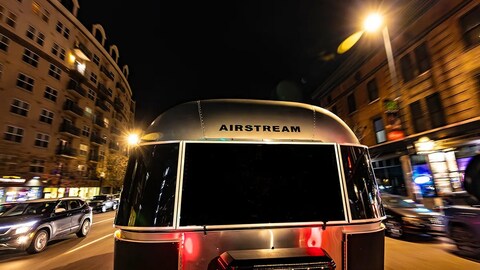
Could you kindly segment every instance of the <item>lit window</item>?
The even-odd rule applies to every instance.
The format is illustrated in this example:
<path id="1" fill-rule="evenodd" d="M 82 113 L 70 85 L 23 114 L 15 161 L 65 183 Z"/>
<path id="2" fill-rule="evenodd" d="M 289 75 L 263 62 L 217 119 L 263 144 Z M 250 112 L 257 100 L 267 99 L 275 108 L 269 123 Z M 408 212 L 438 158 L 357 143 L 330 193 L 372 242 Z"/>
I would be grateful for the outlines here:
<path id="1" fill-rule="evenodd" d="M 377 143 L 381 143 L 386 141 L 386 134 L 382 118 L 380 117 L 375 119 L 374 118 L 373 123 L 375 132 L 376 140 Z"/>

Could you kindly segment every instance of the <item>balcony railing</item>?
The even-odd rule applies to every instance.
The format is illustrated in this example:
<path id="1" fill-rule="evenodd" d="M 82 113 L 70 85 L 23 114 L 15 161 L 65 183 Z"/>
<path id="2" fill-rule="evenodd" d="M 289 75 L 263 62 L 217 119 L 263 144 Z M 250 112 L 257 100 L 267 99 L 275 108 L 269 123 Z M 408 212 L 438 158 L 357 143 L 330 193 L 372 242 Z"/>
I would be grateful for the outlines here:
<path id="1" fill-rule="evenodd" d="M 100 145 L 102 145 L 106 143 L 106 140 L 99 135 L 93 134 L 92 134 L 90 138 L 90 141 L 93 143 Z"/>
<path id="2" fill-rule="evenodd" d="M 115 109 L 118 111 L 122 111 L 124 108 L 124 103 L 120 101 L 120 99 L 119 98 L 115 98 L 114 100 L 114 104 L 113 104 Z"/>
<path id="3" fill-rule="evenodd" d="M 111 127 L 111 133 L 115 135 L 120 135 L 121 133 L 121 131 L 117 128 L 115 127 Z"/>
<path id="4" fill-rule="evenodd" d="M 100 117 L 96 116 L 94 122 L 94 124 L 100 127 L 105 128 L 106 128 L 106 125 L 102 118 L 103 117 Z"/>
<path id="5" fill-rule="evenodd" d="M 79 137 L 81 132 L 80 128 L 75 127 L 71 122 L 63 122 L 61 123 L 59 131 L 62 132 L 67 133 L 78 137 L 78 135 Z"/>
<path id="6" fill-rule="evenodd" d="M 109 149 L 118 151 L 120 150 L 120 146 L 115 142 L 110 142 L 109 145 Z"/>
<path id="7" fill-rule="evenodd" d="M 105 66 L 101 65 L 100 70 L 100 71 L 106 75 L 109 79 L 114 80 L 114 76 L 112 72 L 108 70 Z"/>
<path id="8" fill-rule="evenodd" d="M 116 87 L 124 93 L 126 92 L 126 91 L 123 85 L 119 82 L 117 82 L 116 85 Z"/>
<path id="9" fill-rule="evenodd" d="M 84 110 L 76 104 L 70 100 L 67 100 L 64 104 L 63 109 L 67 111 L 70 111 L 74 113 L 79 116 L 83 116 L 84 114 Z"/>
<path id="10" fill-rule="evenodd" d="M 83 97 L 86 95 L 86 90 L 82 88 L 78 82 L 72 79 L 68 82 L 67 89 L 72 91 L 73 92 L 78 94 Z"/>
<path id="11" fill-rule="evenodd" d="M 59 155 L 67 157 L 72 157 L 72 158 L 77 156 L 77 150 L 73 148 L 60 145 L 56 147 L 56 155 Z"/>
<path id="12" fill-rule="evenodd" d="M 93 54 L 83 43 L 79 42 L 78 41 L 76 48 L 74 49 L 77 49 L 81 51 L 89 60 L 91 60 L 93 56 Z"/>
<path id="13" fill-rule="evenodd" d="M 102 101 L 97 99 L 95 103 L 95 105 L 101 109 L 106 112 L 109 112 L 110 110 L 110 108 Z"/>

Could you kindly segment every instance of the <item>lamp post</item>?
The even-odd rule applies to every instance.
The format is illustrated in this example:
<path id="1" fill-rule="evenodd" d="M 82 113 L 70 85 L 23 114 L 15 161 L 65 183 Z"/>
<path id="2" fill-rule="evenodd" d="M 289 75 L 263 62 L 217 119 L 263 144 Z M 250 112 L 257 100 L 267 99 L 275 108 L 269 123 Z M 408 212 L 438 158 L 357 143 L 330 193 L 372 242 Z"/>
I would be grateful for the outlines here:
<path id="1" fill-rule="evenodd" d="M 400 104 L 401 94 L 398 82 L 394 58 L 388 29 L 387 25 L 383 22 L 382 16 L 377 13 L 372 13 L 366 17 L 362 30 L 351 35 L 340 44 L 337 49 L 337 53 L 342 54 L 349 50 L 349 49 L 355 45 L 365 32 L 376 32 L 383 26 L 382 31 L 383 39 L 387 60 L 393 93 L 394 97 L 390 100 L 386 100 L 384 105 L 387 118 L 387 125 L 385 126 L 387 130 L 387 136 L 388 140 L 395 140 L 404 138 L 405 134 L 403 130 L 400 109 Z"/>

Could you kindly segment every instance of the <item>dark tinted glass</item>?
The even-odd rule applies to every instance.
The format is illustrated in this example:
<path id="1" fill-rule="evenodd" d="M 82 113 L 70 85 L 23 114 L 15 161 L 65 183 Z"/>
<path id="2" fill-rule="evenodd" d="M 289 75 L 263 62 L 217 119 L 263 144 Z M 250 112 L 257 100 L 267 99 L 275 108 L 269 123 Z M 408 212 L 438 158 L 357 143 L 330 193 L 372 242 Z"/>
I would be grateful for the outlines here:
<path id="1" fill-rule="evenodd" d="M 384 215 L 384 212 L 379 195 L 379 191 L 371 164 L 367 149 L 361 147 L 341 146 L 342 158 L 349 200 L 352 219 L 361 219 L 378 218 Z"/>
<path id="2" fill-rule="evenodd" d="M 173 217 L 178 158 L 179 144 L 161 144 L 146 146 L 136 149 L 130 158 L 125 175 L 118 212 L 116 217 L 115 224 L 125 226 L 154 226 L 165 227 L 173 225 Z"/>
<path id="3" fill-rule="evenodd" d="M 191 143 L 186 145 L 185 162 L 180 219 L 180 226 L 272 223 L 346 220 L 342 199 L 334 145 L 292 144 L 201 143 Z"/>

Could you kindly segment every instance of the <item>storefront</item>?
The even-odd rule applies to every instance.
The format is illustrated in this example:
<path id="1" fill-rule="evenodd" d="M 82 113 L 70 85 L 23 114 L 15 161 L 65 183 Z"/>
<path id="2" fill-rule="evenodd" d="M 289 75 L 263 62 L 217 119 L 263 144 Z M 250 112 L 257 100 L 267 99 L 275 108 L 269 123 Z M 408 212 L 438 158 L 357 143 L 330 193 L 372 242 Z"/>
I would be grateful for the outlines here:
<path id="1" fill-rule="evenodd" d="M 471 158 L 480 152 L 480 138 L 473 132 L 476 128 L 456 126 L 423 134 L 419 136 L 408 136 L 402 140 L 392 141 L 379 145 L 370 148 L 375 175 L 380 188 L 386 192 L 407 196 L 428 206 L 435 207 L 442 203 L 441 197 L 447 194 L 464 190 L 464 171 Z M 474 122 L 466 125 L 477 125 L 480 123 Z M 465 134 L 465 130 L 469 130 L 471 135 Z"/>

